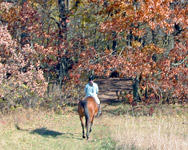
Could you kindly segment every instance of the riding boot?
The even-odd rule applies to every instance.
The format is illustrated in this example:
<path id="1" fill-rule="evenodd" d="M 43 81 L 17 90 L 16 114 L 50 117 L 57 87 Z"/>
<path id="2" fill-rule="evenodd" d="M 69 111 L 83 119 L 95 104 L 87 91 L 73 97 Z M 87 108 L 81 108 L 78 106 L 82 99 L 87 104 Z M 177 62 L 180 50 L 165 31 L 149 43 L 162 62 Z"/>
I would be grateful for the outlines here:
<path id="1" fill-rule="evenodd" d="M 101 111 L 100 104 L 98 104 L 98 112 L 97 116 L 98 118 L 101 114 Z"/>

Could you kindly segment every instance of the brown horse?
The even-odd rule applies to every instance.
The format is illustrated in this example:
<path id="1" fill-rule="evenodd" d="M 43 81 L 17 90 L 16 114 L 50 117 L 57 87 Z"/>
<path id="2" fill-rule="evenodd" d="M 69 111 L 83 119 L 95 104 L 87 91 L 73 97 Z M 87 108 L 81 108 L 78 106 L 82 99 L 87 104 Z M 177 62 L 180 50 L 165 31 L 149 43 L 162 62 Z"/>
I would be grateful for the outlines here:
<path id="1" fill-rule="evenodd" d="M 95 100 L 94 97 L 87 97 L 86 100 L 82 101 L 81 100 L 78 104 L 78 113 L 80 118 L 82 129 L 83 136 L 81 137 L 85 138 L 84 126 L 84 122 L 83 118 L 85 115 L 85 120 L 86 134 L 88 140 L 89 138 L 89 132 L 90 134 L 92 130 L 93 120 L 94 122 L 94 117 L 97 115 L 98 111 L 98 105 Z M 89 124 L 90 126 L 90 131 L 89 128 Z"/>

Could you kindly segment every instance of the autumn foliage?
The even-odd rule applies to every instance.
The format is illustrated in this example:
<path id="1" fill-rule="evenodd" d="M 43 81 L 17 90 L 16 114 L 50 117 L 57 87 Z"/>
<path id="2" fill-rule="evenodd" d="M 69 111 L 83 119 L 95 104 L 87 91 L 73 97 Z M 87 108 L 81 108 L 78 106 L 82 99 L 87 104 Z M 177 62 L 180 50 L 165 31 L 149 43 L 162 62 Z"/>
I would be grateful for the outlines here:
<path id="1" fill-rule="evenodd" d="M 93 73 L 97 76 L 104 76 L 109 77 L 113 71 L 117 71 L 120 78 L 131 77 L 133 84 L 133 95 L 126 95 L 130 102 L 135 101 L 148 101 L 163 102 L 161 100 L 186 101 L 188 97 L 188 68 L 187 64 L 188 60 L 188 14 L 188 5 L 186 1 L 174 0 L 129 0 L 125 1 L 119 0 L 106 0 L 66 1 L 62 0 L 58 1 L 37 1 L 33 0 L 22 3 L 16 3 L 0 2 L 0 18 L 1 20 L 0 29 L 0 97 L 3 99 L 13 91 L 13 95 L 19 99 L 29 92 L 42 96 L 46 93 L 47 81 L 56 80 L 62 89 L 62 85 L 68 82 L 78 85 L 82 78 L 82 73 L 87 72 L 87 74 Z"/>
<path id="2" fill-rule="evenodd" d="M 187 100 L 188 86 L 188 70 L 187 62 L 188 52 L 187 48 L 188 46 L 187 35 L 188 31 L 187 27 L 188 23 L 188 18 L 187 14 L 188 10 L 187 4 L 180 1 L 165 0 L 160 0 L 154 1 L 150 0 L 144 1 L 140 0 L 136 1 L 122 1 L 118 0 L 114 1 L 101 1 L 100 3 L 105 8 L 99 13 L 102 15 L 107 15 L 109 19 L 107 19 L 100 24 L 100 32 L 107 34 L 115 32 L 117 33 L 116 40 L 120 40 L 127 39 L 127 35 L 130 34 L 138 40 L 132 40 L 130 46 L 125 46 L 121 49 L 115 51 L 112 49 L 106 49 L 101 53 L 93 53 L 92 58 L 89 56 L 92 51 L 86 51 L 86 56 L 80 59 L 78 68 L 82 67 L 83 69 L 92 71 L 94 69 L 95 74 L 99 76 L 104 75 L 108 77 L 111 72 L 118 69 L 121 77 L 131 77 L 134 83 L 138 79 L 138 97 L 140 100 L 151 99 L 159 100 L 167 99 L 184 101 Z M 168 56 L 162 55 L 167 51 L 164 46 L 163 48 L 154 43 L 151 43 L 147 45 L 144 45 L 140 42 L 148 30 L 148 28 L 153 31 L 160 28 L 167 35 L 173 34 L 175 40 L 173 48 L 168 51 Z M 181 31 L 176 30 L 177 24 Z M 97 1 L 91 1 L 96 4 L 97 4 Z"/>

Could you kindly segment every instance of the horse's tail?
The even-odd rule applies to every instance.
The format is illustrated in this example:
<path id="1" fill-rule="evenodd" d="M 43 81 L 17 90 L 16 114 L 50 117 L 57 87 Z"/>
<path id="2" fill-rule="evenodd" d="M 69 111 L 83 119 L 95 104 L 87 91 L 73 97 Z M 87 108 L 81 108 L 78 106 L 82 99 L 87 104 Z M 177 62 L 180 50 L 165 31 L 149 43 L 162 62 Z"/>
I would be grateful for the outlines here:
<path id="1" fill-rule="evenodd" d="M 82 101 L 81 100 L 81 104 L 84 109 L 85 119 L 86 117 L 86 123 L 85 121 L 87 127 L 87 123 L 88 123 L 90 118 L 88 109 L 87 104 L 88 101 L 86 100 Z"/>

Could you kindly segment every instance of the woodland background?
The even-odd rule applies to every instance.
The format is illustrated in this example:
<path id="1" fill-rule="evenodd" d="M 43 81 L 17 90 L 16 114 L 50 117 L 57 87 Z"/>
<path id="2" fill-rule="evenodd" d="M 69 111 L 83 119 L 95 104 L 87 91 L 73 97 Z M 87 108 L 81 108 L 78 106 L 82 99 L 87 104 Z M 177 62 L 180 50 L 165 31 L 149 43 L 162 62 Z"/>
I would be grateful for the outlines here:
<path id="1" fill-rule="evenodd" d="M 134 105 L 138 103 L 148 104 L 153 103 L 159 104 L 168 103 L 177 103 L 186 104 L 188 99 L 188 1 L 183 0 L 97 0 L 0 0 L 0 111 L 7 112 L 21 107 L 28 108 L 44 107 L 56 110 L 64 108 L 67 105 L 76 103 L 84 94 L 83 88 L 87 80 L 87 75 L 94 74 L 96 78 L 105 78 L 114 77 L 130 79 L 132 82 L 132 90 L 121 92 L 121 96 L 124 102 Z"/>

